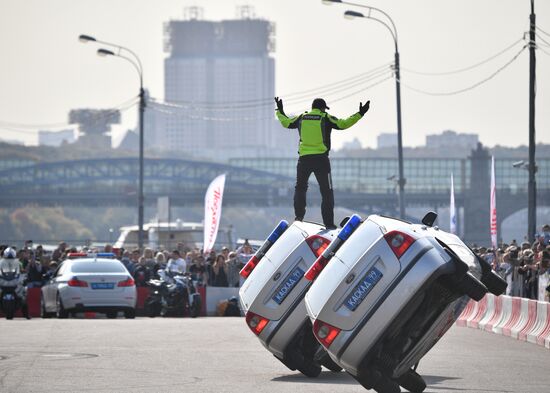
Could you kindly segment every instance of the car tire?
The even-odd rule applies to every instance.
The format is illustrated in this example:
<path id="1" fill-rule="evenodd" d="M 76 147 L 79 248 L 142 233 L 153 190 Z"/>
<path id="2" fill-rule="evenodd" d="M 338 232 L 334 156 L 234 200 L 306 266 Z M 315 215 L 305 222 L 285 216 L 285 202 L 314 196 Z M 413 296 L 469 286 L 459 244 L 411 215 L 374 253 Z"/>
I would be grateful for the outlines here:
<path id="1" fill-rule="evenodd" d="M 373 387 L 373 391 L 374 390 L 378 393 L 399 393 L 402 391 L 401 390 L 398 383 L 390 379 L 385 376 L 382 376 Z"/>
<path id="2" fill-rule="evenodd" d="M 457 286 L 460 292 L 468 296 L 475 301 L 479 301 L 487 294 L 488 290 L 486 286 L 479 280 L 468 271 L 462 278 L 457 281 Z"/>
<path id="3" fill-rule="evenodd" d="M 56 300 L 56 306 L 57 304 L 56 310 L 56 315 L 58 319 L 64 319 L 68 318 L 69 314 L 69 313 L 64 307 L 62 303 L 62 301 L 58 293 Z"/>
<path id="4" fill-rule="evenodd" d="M 45 307 L 45 303 L 43 297 L 41 297 L 41 302 L 40 311 L 41 315 L 40 313 L 41 318 L 45 319 L 47 318 L 51 318 L 51 314 L 46 311 Z"/>
<path id="5" fill-rule="evenodd" d="M 301 366 L 297 368 L 301 373 L 308 377 L 313 378 L 318 377 L 321 372 L 321 366 L 318 365 L 312 362 L 304 362 Z"/>
<path id="6" fill-rule="evenodd" d="M 110 319 L 116 319 L 118 314 L 118 312 L 116 311 L 108 311 L 106 314 L 107 318 Z"/>
<path id="7" fill-rule="evenodd" d="M 330 356 L 327 356 L 326 359 L 323 360 L 322 365 L 324 367 L 333 372 L 340 372 L 344 369 L 343 368 L 333 361 L 331 357 L 330 359 Z"/>
<path id="8" fill-rule="evenodd" d="M 425 390 L 427 385 L 422 377 L 412 369 L 410 370 L 397 379 L 397 383 L 407 390 L 412 393 L 421 393 Z"/>
<path id="9" fill-rule="evenodd" d="M 131 309 L 129 310 L 125 310 L 124 313 L 124 317 L 127 319 L 134 319 L 136 314 L 135 309 Z"/>
<path id="10" fill-rule="evenodd" d="M 490 264 L 484 259 L 477 255 L 476 255 L 479 264 L 482 270 L 482 275 L 481 280 L 488 290 L 490 292 L 496 296 L 498 296 L 505 293 L 507 286 L 507 282 L 503 279 L 495 272 L 492 269 Z"/>

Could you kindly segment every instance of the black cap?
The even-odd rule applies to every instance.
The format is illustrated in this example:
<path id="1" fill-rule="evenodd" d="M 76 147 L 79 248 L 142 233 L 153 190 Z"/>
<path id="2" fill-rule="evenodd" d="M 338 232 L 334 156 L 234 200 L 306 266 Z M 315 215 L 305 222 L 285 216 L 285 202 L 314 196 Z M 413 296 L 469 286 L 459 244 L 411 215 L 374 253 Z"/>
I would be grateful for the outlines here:
<path id="1" fill-rule="evenodd" d="M 322 111 L 323 111 L 326 109 L 330 109 L 327 105 L 324 99 L 320 98 L 317 98 L 313 100 L 312 105 L 312 109 L 318 109 Z"/>

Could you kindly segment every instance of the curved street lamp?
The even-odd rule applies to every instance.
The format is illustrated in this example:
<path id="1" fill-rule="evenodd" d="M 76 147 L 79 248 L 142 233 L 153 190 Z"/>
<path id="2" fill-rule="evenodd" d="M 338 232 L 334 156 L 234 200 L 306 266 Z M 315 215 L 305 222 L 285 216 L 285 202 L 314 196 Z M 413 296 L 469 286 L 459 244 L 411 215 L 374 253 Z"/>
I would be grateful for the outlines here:
<path id="1" fill-rule="evenodd" d="M 78 40 L 84 43 L 93 42 L 109 46 L 115 48 L 115 51 L 101 48 L 96 51 L 99 56 L 113 56 L 122 58 L 131 63 L 138 73 L 140 82 L 139 99 L 139 181 L 138 204 L 138 246 L 142 251 L 144 240 L 143 226 L 144 224 L 144 195 L 143 191 L 144 177 L 144 123 L 145 97 L 143 85 L 143 68 L 140 59 L 134 52 L 127 48 L 116 44 L 98 40 L 92 36 L 81 34 Z M 127 56 L 123 53 L 127 53 L 131 56 Z"/>
<path id="2" fill-rule="evenodd" d="M 394 57 L 395 67 L 396 91 L 397 121 L 398 157 L 398 170 L 399 175 L 397 181 L 399 192 L 399 214 L 401 219 L 405 219 L 405 203 L 404 199 L 405 193 L 404 189 L 406 182 L 404 175 L 403 158 L 402 130 L 401 109 L 400 76 L 400 59 L 398 47 L 398 36 L 396 27 L 391 17 L 385 12 L 378 8 L 356 3 L 339 0 L 322 0 L 322 4 L 330 5 L 334 3 L 338 3 L 360 7 L 368 10 L 367 14 L 349 10 L 344 13 L 344 17 L 348 19 L 364 18 L 373 20 L 385 26 L 391 34 L 395 47 Z M 389 21 L 389 24 L 376 16 L 376 12 Z"/>

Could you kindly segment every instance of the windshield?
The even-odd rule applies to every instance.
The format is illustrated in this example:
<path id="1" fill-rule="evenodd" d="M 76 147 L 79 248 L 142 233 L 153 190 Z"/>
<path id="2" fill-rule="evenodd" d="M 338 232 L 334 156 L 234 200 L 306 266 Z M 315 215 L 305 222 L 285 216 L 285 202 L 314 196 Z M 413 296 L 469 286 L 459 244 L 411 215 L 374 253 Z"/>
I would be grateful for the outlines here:
<path id="1" fill-rule="evenodd" d="M 116 261 L 89 261 L 87 262 L 83 261 L 81 262 L 74 262 L 71 267 L 71 272 L 76 273 L 126 273 L 126 269 L 120 262 Z"/>

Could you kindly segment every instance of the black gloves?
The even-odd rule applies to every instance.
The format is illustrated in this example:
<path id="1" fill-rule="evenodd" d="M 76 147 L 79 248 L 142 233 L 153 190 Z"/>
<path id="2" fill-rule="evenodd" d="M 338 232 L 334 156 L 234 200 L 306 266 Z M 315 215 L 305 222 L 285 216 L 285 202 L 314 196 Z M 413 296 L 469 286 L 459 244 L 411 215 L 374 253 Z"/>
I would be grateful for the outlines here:
<path id="1" fill-rule="evenodd" d="M 283 107 L 283 101 L 279 97 L 275 97 L 274 99 L 276 103 L 277 107 L 277 109 L 281 114 L 285 115 Z"/>
<path id="2" fill-rule="evenodd" d="M 362 115 L 360 116 L 364 116 L 364 115 L 369 109 L 370 104 L 370 100 L 363 105 L 360 101 L 359 112 Z M 281 104 L 282 106 L 282 103 Z"/>

